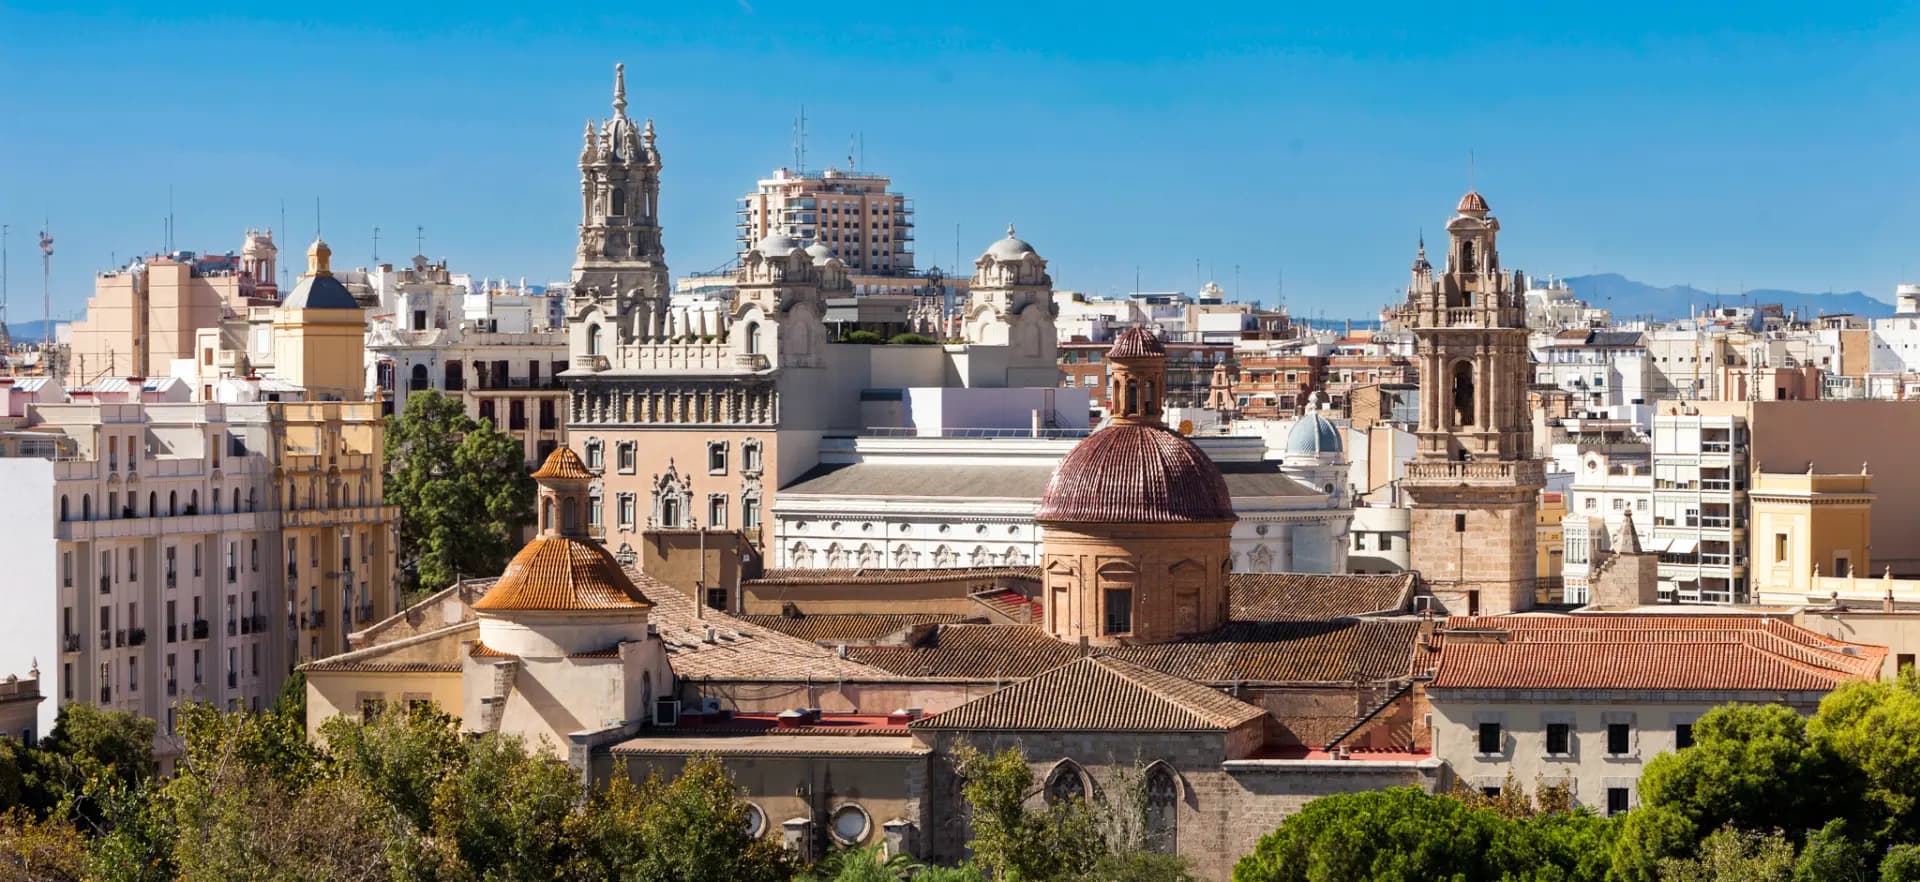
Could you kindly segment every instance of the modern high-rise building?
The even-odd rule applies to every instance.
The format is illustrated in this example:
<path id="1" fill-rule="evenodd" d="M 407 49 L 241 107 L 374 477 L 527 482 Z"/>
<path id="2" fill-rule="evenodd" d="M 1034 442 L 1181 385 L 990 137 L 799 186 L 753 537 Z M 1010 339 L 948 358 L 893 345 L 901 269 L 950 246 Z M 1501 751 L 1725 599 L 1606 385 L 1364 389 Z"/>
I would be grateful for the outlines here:
<path id="1" fill-rule="evenodd" d="M 1441 604 L 1452 614 L 1499 614 L 1531 608 L 1535 598 L 1538 494 L 1546 479 L 1543 464 L 1533 456 L 1531 420 L 1527 392 L 1532 376 L 1523 296 L 1500 266 L 1495 240 L 1500 226 L 1481 194 L 1468 192 L 1447 224 L 1450 242 L 1443 271 L 1436 275 L 1421 249 L 1412 266 L 1412 281 L 1398 323 L 1415 334 L 1422 395 L 1415 461 L 1408 464 L 1402 486 L 1412 501 L 1412 562 Z"/>
<path id="2" fill-rule="evenodd" d="M 738 254 L 743 260 L 750 250 L 769 235 L 782 234 L 804 245 L 823 244 L 829 254 L 841 260 L 853 275 L 892 275 L 913 272 L 913 201 L 891 189 L 888 176 L 832 168 L 804 173 L 781 167 L 770 177 L 759 181 L 755 191 L 737 200 Z"/>

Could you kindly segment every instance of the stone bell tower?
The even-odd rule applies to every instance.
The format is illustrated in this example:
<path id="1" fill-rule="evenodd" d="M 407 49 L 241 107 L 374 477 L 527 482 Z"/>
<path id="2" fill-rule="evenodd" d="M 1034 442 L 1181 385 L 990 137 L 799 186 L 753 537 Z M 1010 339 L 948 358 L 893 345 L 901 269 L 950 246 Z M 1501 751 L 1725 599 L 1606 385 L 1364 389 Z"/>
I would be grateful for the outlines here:
<path id="1" fill-rule="evenodd" d="M 602 123 L 587 121 L 579 164 L 581 180 L 582 212 L 576 260 L 572 274 L 573 290 L 568 305 L 570 336 L 576 367 L 590 367 L 594 359 L 582 360 L 583 356 L 595 356 L 602 363 L 622 345 L 657 340 L 667 332 L 666 305 L 670 291 L 659 217 L 661 159 L 651 119 L 639 125 L 628 116 L 624 65 L 616 65 L 612 117 Z"/>
<path id="2" fill-rule="evenodd" d="M 1536 586 L 1536 512 L 1545 469 L 1532 455 L 1528 386 L 1531 374 L 1523 298 L 1510 275 L 1501 269 L 1495 240 L 1500 227 L 1481 194 L 1469 192 L 1461 199 L 1447 228 L 1449 242 L 1443 271 L 1436 277 L 1422 246 L 1412 268 L 1412 280 L 1398 320 L 1415 335 L 1421 395 L 1416 459 L 1408 465 L 1402 486 L 1412 501 L 1411 563 L 1448 614 L 1499 614 L 1531 608 Z"/>

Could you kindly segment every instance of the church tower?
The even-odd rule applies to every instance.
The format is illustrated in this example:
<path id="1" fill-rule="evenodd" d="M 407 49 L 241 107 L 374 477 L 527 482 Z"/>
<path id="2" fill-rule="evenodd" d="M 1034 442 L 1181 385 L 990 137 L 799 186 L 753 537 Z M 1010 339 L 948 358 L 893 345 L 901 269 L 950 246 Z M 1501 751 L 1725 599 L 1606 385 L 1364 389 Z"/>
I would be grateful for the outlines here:
<path id="1" fill-rule="evenodd" d="M 639 127 L 628 117 L 624 65 L 616 65 L 612 118 L 603 123 L 587 122 L 580 159 L 582 215 L 569 309 L 572 351 L 577 368 L 606 367 L 606 356 L 620 345 L 658 340 L 666 334 L 666 306 L 670 292 L 658 213 L 661 163 L 651 119 Z"/>
<path id="2" fill-rule="evenodd" d="M 1436 276 L 1422 246 L 1412 268 L 1412 280 L 1398 320 L 1415 335 L 1421 394 L 1416 460 L 1408 464 L 1403 485 L 1412 502 L 1411 563 L 1425 584 L 1449 614 L 1501 614 L 1532 607 L 1536 578 L 1536 512 L 1545 469 L 1533 456 L 1527 390 L 1531 374 L 1523 300 L 1512 276 L 1501 269 L 1495 240 L 1500 227 L 1481 194 L 1469 191 L 1446 226 L 1449 242 L 1442 272 Z"/>

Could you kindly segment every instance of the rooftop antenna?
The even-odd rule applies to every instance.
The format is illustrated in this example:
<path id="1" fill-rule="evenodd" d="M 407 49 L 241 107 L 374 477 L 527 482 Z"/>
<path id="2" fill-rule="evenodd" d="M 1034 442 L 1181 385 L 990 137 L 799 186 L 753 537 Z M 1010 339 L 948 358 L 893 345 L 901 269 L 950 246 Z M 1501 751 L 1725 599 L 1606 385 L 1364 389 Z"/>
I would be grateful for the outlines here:
<path id="1" fill-rule="evenodd" d="M 320 197 L 316 196 L 314 201 L 315 203 L 315 241 L 322 239 L 321 210 L 321 202 Z"/>
<path id="2" fill-rule="evenodd" d="M 424 225 L 416 225 L 416 255 L 424 255 Z"/>
<path id="3" fill-rule="evenodd" d="M 856 150 L 858 142 L 857 136 L 850 134 L 847 158 L 847 167 L 850 172 L 857 168 L 856 161 Z"/>
<path id="4" fill-rule="evenodd" d="M 43 327 L 45 351 L 50 352 L 53 336 L 51 320 L 50 291 L 50 262 L 54 249 L 54 240 L 48 231 L 50 224 L 49 220 L 43 217 L 43 228 L 39 237 L 39 246 L 43 255 Z"/>
<path id="5" fill-rule="evenodd" d="M 175 212 L 174 207 L 174 186 L 170 183 L 168 189 L 168 209 L 165 240 L 166 250 L 170 255 L 174 250 L 174 236 L 173 238 Z"/>
<path id="6" fill-rule="evenodd" d="M 280 229 L 282 237 L 288 235 L 290 229 L 287 225 L 285 200 L 283 196 L 280 201 Z M 280 286 L 284 291 L 288 286 L 288 265 L 291 261 L 278 261 L 278 265 L 280 277 Z"/>
<path id="7" fill-rule="evenodd" d="M 373 247 L 372 265 L 376 267 L 379 266 L 379 259 L 378 252 L 381 227 L 375 226 L 372 231 Z"/>

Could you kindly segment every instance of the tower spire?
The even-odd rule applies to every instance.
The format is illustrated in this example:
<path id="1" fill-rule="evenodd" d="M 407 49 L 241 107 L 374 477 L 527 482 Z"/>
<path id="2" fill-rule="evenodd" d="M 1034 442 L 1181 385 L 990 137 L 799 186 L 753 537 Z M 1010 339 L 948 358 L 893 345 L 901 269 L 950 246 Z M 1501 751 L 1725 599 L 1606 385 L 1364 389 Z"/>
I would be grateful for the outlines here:
<path id="1" fill-rule="evenodd" d="M 626 114 L 627 102 L 623 63 L 616 63 L 616 77 L 614 91 L 613 109 L 617 118 L 624 118 Z"/>

